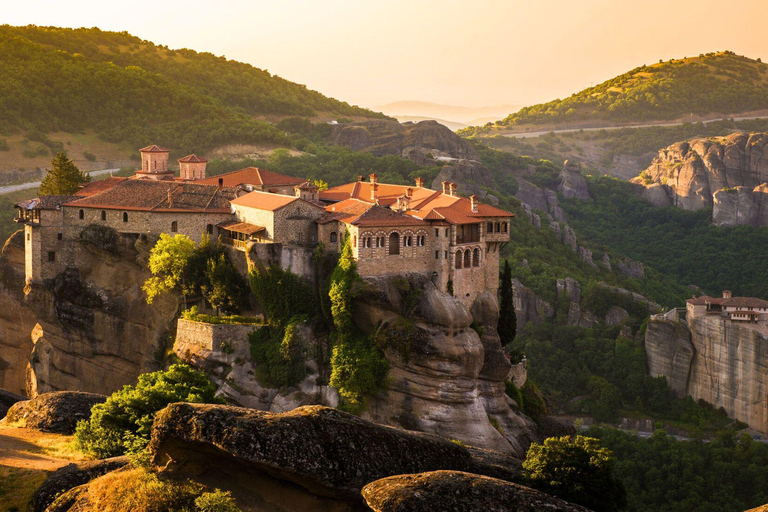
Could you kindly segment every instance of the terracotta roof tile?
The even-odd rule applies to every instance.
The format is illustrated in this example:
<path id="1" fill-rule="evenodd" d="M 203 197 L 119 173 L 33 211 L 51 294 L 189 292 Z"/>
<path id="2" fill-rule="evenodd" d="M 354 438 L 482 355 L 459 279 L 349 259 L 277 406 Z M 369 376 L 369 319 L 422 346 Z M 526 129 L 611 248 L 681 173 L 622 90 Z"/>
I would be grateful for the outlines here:
<path id="1" fill-rule="evenodd" d="M 231 201 L 232 204 L 269 211 L 275 211 L 288 205 L 296 201 L 301 201 L 316 206 L 319 210 L 324 207 L 304 200 L 296 196 L 292 196 L 256 191 L 252 191 Z"/>
<path id="2" fill-rule="evenodd" d="M 277 173 L 254 167 L 250 167 L 223 174 L 200 180 L 196 180 L 195 183 L 211 185 L 218 185 L 220 179 L 223 180 L 223 186 L 235 187 L 239 185 L 271 186 L 288 185 L 298 185 L 304 183 L 306 179 L 297 178 Z"/>
<path id="3" fill-rule="evenodd" d="M 266 229 L 265 227 L 237 221 L 238 220 L 231 220 L 233 221 L 228 221 L 217 224 L 217 226 L 230 231 L 251 235 L 257 233 Z"/>
<path id="4" fill-rule="evenodd" d="M 109 189 L 127 179 L 123 177 L 112 177 L 104 179 L 90 182 L 82 187 L 77 194 L 79 196 L 86 197 L 100 193 Z"/>
<path id="5" fill-rule="evenodd" d="M 721 298 L 717 298 L 704 295 L 704 296 L 688 299 L 686 302 L 693 305 L 707 305 L 705 304 L 719 305 L 723 307 L 735 307 L 739 308 L 744 307 L 749 307 L 768 308 L 768 301 L 752 297 L 741 297 Z"/>
<path id="6" fill-rule="evenodd" d="M 127 179 L 104 191 L 87 197 L 69 202 L 64 206 L 145 211 L 178 211 L 228 213 L 231 211 L 230 205 L 223 192 L 216 187 L 191 183 L 182 183 L 171 181 L 163 181 Z"/>
<path id="7" fill-rule="evenodd" d="M 59 210 L 63 204 L 67 203 L 72 200 L 79 199 L 79 196 L 69 195 L 49 195 L 39 197 L 16 203 L 15 207 L 25 210 Z"/>
<path id="8" fill-rule="evenodd" d="M 155 145 L 151 145 L 140 149 L 139 151 L 143 153 L 148 152 L 155 152 L 166 153 L 170 152 L 170 150 L 166 148 Z"/>
<path id="9" fill-rule="evenodd" d="M 369 226 L 425 226 L 429 224 L 422 220 L 405 214 L 401 212 L 397 212 L 387 207 L 379 205 L 374 205 L 350 223 L 353 225 L 364 227 Z"/>
<path id="10" fill-rule="evenodd" d="M 179 159 L 178 158 L 178 162 L 183 163 L 200 163 L 207 162 L 208 160 L 204 158 L 200 157 L 194 154 L 192 154 Z"/>

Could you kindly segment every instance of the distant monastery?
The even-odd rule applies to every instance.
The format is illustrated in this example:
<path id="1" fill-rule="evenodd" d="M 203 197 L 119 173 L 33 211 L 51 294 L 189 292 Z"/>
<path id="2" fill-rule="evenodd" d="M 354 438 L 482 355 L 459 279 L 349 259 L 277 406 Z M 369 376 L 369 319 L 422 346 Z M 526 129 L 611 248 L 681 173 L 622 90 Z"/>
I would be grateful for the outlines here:
<path id="1" fill-rule="evenodd" d="M 478 201 L 476 197 L 459 197 L 455 183 L 443 182 L 441 191 L 427 189 L 419 177 L 413 187 L 379 183 L 376 175 L 322 191 L 309 181 L 251 167 L 209 178 L 205 175 L 207 160 L 193 155 L 179 159 L 180 177 L 168 168 L 169 150 L 155 145 L 140 149 L 142 165 L 131 178 L 110 178 L 86 184 L 75 196 L 45 196 L 18 203 L 16 221 L 25 225 L 26 282 L 40 282 L 54 277 L 68 267 L 76 266 L 74 244 L 88 225 L 105 225 L 121 233 L 154 240 L 162 233 L 186 235 L 198 243 L 205 234 L 219 238 L 235 250 L 246 252 L 280 249 L 284 256 L 280 265 L 305 275 L 312 252 L 319 242 L 329 251 L 339 252 L 343 233 L 348 232 L 361 276 L 393 275 L 411 272 L 428 274 L 441 290 L 450 291 L 469 306 L 485 290 L 495 294 L 498 287 L 499 251 L 509 240 L 509 224 L 513 214 Z"/>
<path id="2" fill-rule="evenodd" d="M 768 335 L 768 301 L 752 297 L 733 297 L 731 292 L 726 290 L 721 298 L 706 296 L 697 297 L 687 300 L 686 309 L 687 318 L 692 319 L 707 317 L 716 317 L 754 327 Z"/>

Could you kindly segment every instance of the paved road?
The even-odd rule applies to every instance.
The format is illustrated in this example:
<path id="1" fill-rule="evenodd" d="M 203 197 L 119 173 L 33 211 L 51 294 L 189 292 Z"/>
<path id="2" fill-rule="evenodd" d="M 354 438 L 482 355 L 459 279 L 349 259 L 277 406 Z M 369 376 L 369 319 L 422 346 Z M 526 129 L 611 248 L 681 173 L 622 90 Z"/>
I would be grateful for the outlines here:
<path id="1" fill-rule="evenodd" d="M 676 126 L 684 124 L 686 122 L 675 122 L 671 123 L 656 123 L 629 125 L 585 128 L 558 129 L 541 131 L 504 134 L 504 136 L 518 138 L 527 138 L 538 137 L 552 132 L 557 133 L 568 133 L 581 131 L 616 130 L 626 128 L 644 128 L 658 126 Z M 736 121 L 759 119 L 766 119 L 768 116 L 738 116 L 731 118 Z M 713 119 L 711 120 L 701 121 L 705 124 L 722 120 L 720 119 Z"/>
<path id="2" fill-rule="evenodd" d="M 23 190 L 36 188 L 40 186 L 41 181 L 36 181 L 34 182 L 29 182 L 21 184 L 4 186 L 0 188 L 0 195 L 18 191 Z M 95 171 L 90 171 L 88 174 L 95 176 L 107 174 L 120 171 L 119 167 L 112 169 L 107 169 Z"/>

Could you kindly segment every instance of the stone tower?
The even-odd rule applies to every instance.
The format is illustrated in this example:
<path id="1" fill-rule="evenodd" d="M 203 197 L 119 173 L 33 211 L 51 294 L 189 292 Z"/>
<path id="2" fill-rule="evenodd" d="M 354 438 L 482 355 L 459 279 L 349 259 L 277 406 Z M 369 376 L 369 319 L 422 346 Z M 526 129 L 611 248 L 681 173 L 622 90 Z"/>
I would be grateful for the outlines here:
<path id="1" fill-rule="evenodd" d="M 207 159 L 202 158 L 192 154 L 178 160 L 180 167 L 180 175 L 181 179 L 190 181 L 204 179 L 206 178 L 206 171 Z"/>
<path id="2" fill-rule="evenodd" d="M 135 172 L 138 178 L 158 180 L 173 180 L 173 171 L 168 169 L 168 162 L 170 150 L 156 145 L 152 145 L 144 148 L 140 149 L 141 154 L 142 166 L 141 170 Z"/>

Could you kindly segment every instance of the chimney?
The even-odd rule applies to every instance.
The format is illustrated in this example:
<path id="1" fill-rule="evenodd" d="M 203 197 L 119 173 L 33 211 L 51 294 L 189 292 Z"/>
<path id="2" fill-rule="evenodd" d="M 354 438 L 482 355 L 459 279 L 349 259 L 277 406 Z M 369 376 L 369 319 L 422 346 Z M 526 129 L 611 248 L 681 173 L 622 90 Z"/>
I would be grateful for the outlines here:
<path id="1" fill-rule="evenodd" d="M 729 290 L 724 290 L 722 294 L 724 299 L 730 299 L 732 296 L 732 292 Z"/>
<path id="2" fill-rule="evenodd" d="M 370 180 L 372 184 L 376 185 L 377 183 L 378 176 L 376 173 L 372 173 L 371 175 L 370 173 Z"/>
<path id="3" fill-rule="evenodd" d="M 170 188 L 167 192 L 167 196 L 169 205 L 169 208 L 173 208 L 173 205 L 172 192 Z"/>
<path id="4" fill-rule="evenodd" d="M 418 176 L 415 180 L 416 187 L 419 188 L 423 188 L 424 182 L 423 178 L 419 177 Z"/>
<path id="5" fill-rule="evenodd" d="M 364 176 L 360 175 L 358 175 L 357 180 L 359 182 L 365 181 L 364 180 Z"/>
<path id="6" fill-rule="evenodd" d="M 405 193 L 406 197 L 411 198 L 413 194 L 413 189 L 411 188 L 407 188 Z"/>
<path id="7" fill-rule="evenodd" d="M 373 180 L 371 187 L 371 200 L 376 203 L 378 204 L 378 184 L 374 181 Z M 371 175 L 372 177 L 376 175 Z"/>
<path id="8" fill-rule="evenodd" d="M 470 196 L 471 205 L 471 209 L 472 213 L 478 213 L 478 203 L 477 198 L 474 194 Z"/>
<path id="9" fill-rule="evenodd" d="M 454 196 L 456 195 L 457 191 L 457 185 L 454 183 L 449 183 L 449 195 Z"/>
<path id="10" fill-rule="evenodd" d="M 222 189 L 223 185 L 223 178 L 219 178 L 218 181 L 218 188 L 221 189 Z"/>
<path id="11" fill-rule="evenodd" d="M 442 186 L 442 193 L 445 194 L 449 194 L 449 182 L 445 181 L 443 181 L 441 182 Z"/>

